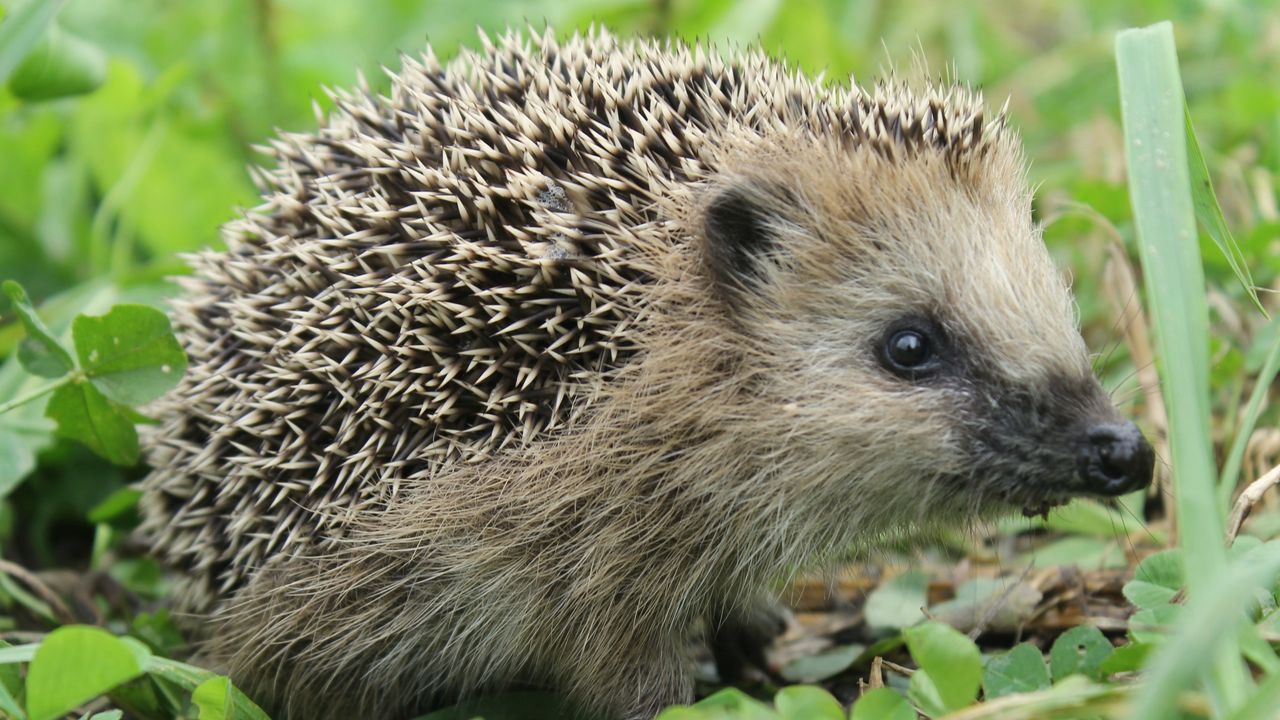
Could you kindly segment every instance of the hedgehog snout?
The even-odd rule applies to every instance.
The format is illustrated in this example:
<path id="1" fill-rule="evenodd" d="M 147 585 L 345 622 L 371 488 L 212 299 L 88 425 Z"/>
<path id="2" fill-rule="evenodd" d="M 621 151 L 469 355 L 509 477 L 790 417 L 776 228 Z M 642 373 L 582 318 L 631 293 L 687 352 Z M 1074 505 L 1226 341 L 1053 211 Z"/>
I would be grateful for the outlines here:
<path id="1" fill-rule="evenodd" d="M 1077 470 L 1087 492 L 1107 496 L 1117 496 L 1146 487 L 1152 480 L 1154 464 L 1154 451 L 1138 427 L 1132 422 L 1118 423 L 1098 423 L 1089 428 L 1077 454 Z"/>

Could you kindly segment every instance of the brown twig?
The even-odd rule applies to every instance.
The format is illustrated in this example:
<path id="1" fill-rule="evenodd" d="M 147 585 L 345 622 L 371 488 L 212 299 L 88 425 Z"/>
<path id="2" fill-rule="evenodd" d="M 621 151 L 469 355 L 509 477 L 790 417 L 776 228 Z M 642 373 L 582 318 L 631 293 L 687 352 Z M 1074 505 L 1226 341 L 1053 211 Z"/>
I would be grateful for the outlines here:
<path id="1" fill-rule="evenodd" d="M 21 582 L 43 601 L 48 604 L 55 617 L 61 623 L 68 624 L 77 622 L 76 617 L 59 596 L 50 589 L 46 583 L 33 573 L 21 566 L 8 560 L 0 559 L 0 572 L 10 576 Z"/>
<path id="2" fill-rule="evenodd" d="M 882 657 L 876 656 L 871 663 L 868 681 L 869 689 L 875 689 L 885 687 L 883 672 L 883 666 L 884 662 Z"/>
<path id="3" fill-rule="evenodd" d="M 0 633 L 0 640 L 13 645 L 20 645 L 25 644 L 38 643 L 42 641 L 47 633 L 31 631 L 10 630 Z"/>
<path id="4" fill-rule="evenodd" d="M 916 670 L 897 664 L 887 660 L 882 660 L 883 666 L 900 674 L 909 677 L 914 674 Z"/>
<path id="5" fill-rule="evenodd" d="M 1280 483 L 1280 464 L 1250 484 L 1238 497 L 1232 509 L 1228 519 L 1226 540 L 1228 547 L 1232 544 L 1238 535 L 1245 520 L 1253 507 L 1269 489 Z"/>

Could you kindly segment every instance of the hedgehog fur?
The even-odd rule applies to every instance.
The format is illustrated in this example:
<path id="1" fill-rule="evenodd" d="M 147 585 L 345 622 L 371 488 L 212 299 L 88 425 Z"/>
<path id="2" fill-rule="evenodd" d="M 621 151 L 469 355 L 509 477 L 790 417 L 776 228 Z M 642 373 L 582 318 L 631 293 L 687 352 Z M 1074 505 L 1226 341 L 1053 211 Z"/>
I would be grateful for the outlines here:
<path id="1" fill-rule="evenodd" d="M 1075 326 L 1072 302 L 1034 228 L 1018 140 L 964 88 L 822 86 L 751 49 L 725 57 L 700 46 L 618 39 L 598 30 L 560 42 L 549 32 L 508 34 L 448 63 L 406 57 L 387 94 L 337 92 L 316 133 L 284 134 L 269 147 L 275 168 L 254 172 L 265 202 L 224 228 L 226 250 L 199 253 L 172 315 L 192 362 L 182 385 L 155 410 L 164 423 L 148 433 L 143 529 L 160 557 L 183 573 L 180 607 L 201 621 L 204 658 L 288 718 L 399 717 L 460 697 L 507 686 L 553 686 L 586 706 L 637 719 L 690 696 L 689 634 L 699 620 L 719 628 L 756 613 L 774 579 L 857 547 L 1081 494 L 1066 447 L 1077 418 L 1112 418 Z M 870 348 L 903 313 L 928 316 L 966 367 L 963 382 L 909 382 L 884 372 Z"/>

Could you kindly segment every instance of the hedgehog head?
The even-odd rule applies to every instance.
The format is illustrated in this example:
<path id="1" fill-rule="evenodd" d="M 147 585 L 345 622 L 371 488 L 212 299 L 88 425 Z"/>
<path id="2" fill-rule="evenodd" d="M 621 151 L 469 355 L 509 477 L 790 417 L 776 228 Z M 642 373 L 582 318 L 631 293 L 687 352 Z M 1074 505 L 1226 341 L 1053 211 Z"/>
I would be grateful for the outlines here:
<path id="1" fill-rule="evenodd" d="M 916 96 L 889 86 L 852 99 L 864 120 L 860 132 L 761 140 L 726 150 L 719 172 L 703 195 L 698 232 L 704 269 L 744 348 L 742 361 L 760 401 L 775 408 L 776 433 L 810 471 L 795 474 L 873 506 L 918 513 L 888 521 L 933 520 L 928 513 L 980 515 L 1018 507 L 1039 512 L 1076 495 L 1114 496 L 1147 485 L 1152 475 L 1152 450 L 1136 426 L 1120 419 L 1093 373 L 1068 288 L 1052 262 L 1031 212 L 1031 196 L 1018 143 L 1001 118 L 983 123 L 980 100 L 955 90 Z"/>

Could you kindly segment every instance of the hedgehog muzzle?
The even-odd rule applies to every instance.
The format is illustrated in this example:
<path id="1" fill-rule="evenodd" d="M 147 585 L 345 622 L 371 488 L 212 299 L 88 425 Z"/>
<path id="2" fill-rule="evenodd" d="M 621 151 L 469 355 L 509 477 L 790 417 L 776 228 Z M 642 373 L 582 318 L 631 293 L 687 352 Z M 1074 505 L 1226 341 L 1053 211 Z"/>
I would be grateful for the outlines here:
<path id="1" fill-rule="evenodd" d="M 1152 480 L 1154 465 L 1154 451 L 1138 427 L 1132 422 L 1095 424 L 1089 429 L 1077 455 L 1077 469 L 1085 488 L 1089 492 L 1105 496 L 1117 496 L 1146 487 Z"/>

